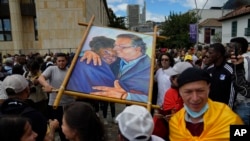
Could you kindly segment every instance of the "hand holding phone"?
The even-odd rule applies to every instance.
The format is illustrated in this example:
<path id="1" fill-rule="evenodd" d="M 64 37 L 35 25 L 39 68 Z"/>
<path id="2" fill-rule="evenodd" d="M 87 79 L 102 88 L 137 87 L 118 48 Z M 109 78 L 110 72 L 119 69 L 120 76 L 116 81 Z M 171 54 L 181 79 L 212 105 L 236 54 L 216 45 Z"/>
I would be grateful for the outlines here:
<path id="1" fill-rule="evenodd" d="M 239 50 L 237 45 L 235 45 L 234 48 L 234 54 L 236 58 L 236 60 L 239 54 Z"/>

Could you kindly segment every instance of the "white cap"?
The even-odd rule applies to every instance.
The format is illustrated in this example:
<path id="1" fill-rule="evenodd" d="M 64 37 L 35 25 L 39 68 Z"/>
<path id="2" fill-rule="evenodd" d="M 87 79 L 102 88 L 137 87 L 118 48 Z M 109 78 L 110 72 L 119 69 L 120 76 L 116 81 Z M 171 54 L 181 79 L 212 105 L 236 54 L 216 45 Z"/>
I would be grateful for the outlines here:
<path id="1" fill-rule="evenodd" d="M 2 85 L 5 91 L 6 91 L 7 88 L 9 88 L 13 89 L 16 94 L 21 92 L 26 88 L 27 88 L 29 84 L 27 80 L 21 75 L 17 74 L 12 74 L 14 75 L 7 76 L 3 81 Z M 6 93 L 8 94 L 7 91 Z"/>
<path id="2" fill-rule="evenodd" d="M 11 57 L 7 57 L 9 58 L 6 58 L 4 63 L 8 63 L 13 64 L 14 62 L 12 58 Z"/>
<path id="3" fill-rule="evenodd" d="M 132 141 L 145 141 L 149 139 L 150 138 L 154 128 L 154 123 L 151 115 L 148 110 L 144 107 L 136 105 L 130 105 L 132 106 L 128 106 L 117 116 L 116 120 L 118 123 L 121 134 L 129 140 Z M 143 138 L 138 138 L 141 137 Z"/>
<path id="4" fill-rule="evenodd" d="M 172 76 L 180 74 L 185 70 L 188 68 L 193 67 L 189 62 L 179 62 L 175 64 L 172 69 L 169 70 L 167 74 L 170 76 Z"/>
<path id="5" fill-rule="evenodd" d="M 4 88 L 3 87 L 2 83 L 4 82 L 0 81 L 0 100 L 7 99 L 8 97 L 6 93 Z"/>

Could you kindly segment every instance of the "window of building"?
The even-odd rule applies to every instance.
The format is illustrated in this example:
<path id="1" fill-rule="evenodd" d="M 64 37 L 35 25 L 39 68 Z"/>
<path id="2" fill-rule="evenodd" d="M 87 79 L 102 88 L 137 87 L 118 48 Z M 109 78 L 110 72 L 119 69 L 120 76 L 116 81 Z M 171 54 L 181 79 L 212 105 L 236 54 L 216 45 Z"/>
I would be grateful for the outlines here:
<path id="1" fill-rule="evenodd" d="M 233 21 L 232 23 L 231 34 L 232 37 L 236 37 L 237 35 L 237 21 Z"/>
<path id="2" fill-rule="evenodd" d="M 0 41 L 10 41 L 12 40 L 11 29 L 11 24 L 10 19 L 2 18 L 4 19 L 0 19 Z"/>
<path id="3" fill-rule="evenodd" d="M 0 0 L 0 3 L 9 3 L 9 0 Z"/>
<path id="4" fill-rule="evenodd" d="M 211 35 L 215 35 L 215 29 L 211 29 Z"/>
<path id="5" fill-rule="evenodd" d="M 248 19 L 248 28 L 250 28 L 250 19 Z"/>
<path id="6" fill-rule="evenodd" d="M 38 33 L 37 22 L 37 18 L 35 16 L 34 21 L 34 26 L 35 36 L 35 40 L 38 40 Z"/>

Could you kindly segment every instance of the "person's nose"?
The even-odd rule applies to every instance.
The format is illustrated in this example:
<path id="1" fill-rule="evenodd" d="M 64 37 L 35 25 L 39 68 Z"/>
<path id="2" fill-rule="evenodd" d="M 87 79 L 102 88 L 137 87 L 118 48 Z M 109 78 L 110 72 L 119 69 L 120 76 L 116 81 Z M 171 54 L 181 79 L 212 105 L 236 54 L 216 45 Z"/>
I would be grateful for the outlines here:
<path id="1" fill-rule="evenodd" d="M 121 48 L 119 46 L 115 45 L 113 49 L 114 50 L 119 50 Z"/>
<path id="2" fill-rule="evenodd" d="M 192 101 L 198 101 L 199 100 L 199 96 L 198 96 L 197 92 L 194 91 L 192 94 Z"/>

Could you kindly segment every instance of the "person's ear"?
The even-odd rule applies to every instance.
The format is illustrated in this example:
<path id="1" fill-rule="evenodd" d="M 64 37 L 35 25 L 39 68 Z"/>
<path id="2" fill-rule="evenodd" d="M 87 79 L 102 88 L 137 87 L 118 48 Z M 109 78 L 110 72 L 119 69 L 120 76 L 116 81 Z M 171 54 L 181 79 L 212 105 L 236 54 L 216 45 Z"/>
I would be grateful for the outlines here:
<path id="1" fill-rule="evenodd" d="M 26 87 L 24 90 L 17 94 L 18 97 L 22 99 L 27 99 L 29 97 L 30 93 L 29 87 Z"/>
<path id="2" fill-rule="evenodd" d="M 136 51 L 141 52 L 142 48 L 141 50 L 141 47 L 136 47 L 136 49 L 135 47 Z"/>
<path id="3" fill-rule="evenodd" d="M 123 138 L 121 134 L 119 132 L 118 134 L 118 141 L 123 141 Z"/>

